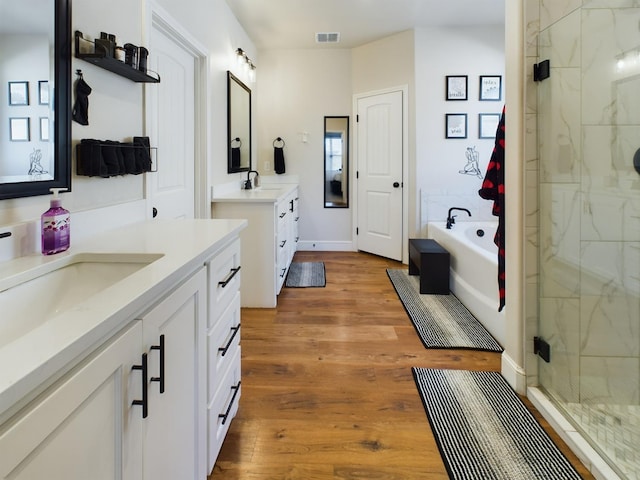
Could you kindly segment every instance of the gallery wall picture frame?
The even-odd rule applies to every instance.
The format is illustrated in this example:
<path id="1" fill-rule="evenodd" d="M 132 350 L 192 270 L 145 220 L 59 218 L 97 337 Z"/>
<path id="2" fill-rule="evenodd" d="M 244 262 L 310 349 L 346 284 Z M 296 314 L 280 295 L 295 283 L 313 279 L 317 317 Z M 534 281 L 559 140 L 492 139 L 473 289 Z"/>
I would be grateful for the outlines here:
<path id="1" fill-rule="evenodd" d="M 485 75 L 479 77 L 479 101 L 500 101 L 502 98 L 502 75 Z"/>
<path id="2" fill-rule="evenodd" d="M 29 82 L 25 81 L 13 81 L 8 83 L 8 102 L 10 106 L 22 106 L 29 105 Z"/>
<path id="3" fill-rule="evenodd" d="M 50 137 L 49 136 L 49 118 L 47 117 L 41 117 L 39 118 L 40 128 L 40 140 L 43 141 L 49 141 Z"/>
<path id="4" fill-rule="evenodd" d="M 496 133 L 500 119 L 501 115 L 494 113 L 480 113 L 478 116 L 478 139 L 495 139 Z"/>
<path id="5" fill-rule="evenodd" d="M 46 80 L 38 82 L 38 100 L 40 105 L 49 105 L 49 82 Z"/>
<path id="6" fill-rule="evenodd" d="M 468 75 L 450 75 L 446 77 L 446 101 L 466 101 L 468 98 Z"/>
<path id="7" fill-rule="evenodd" d="M 467 113 L 450 113 L 445 115 L 445 138 L 450 139 L 463 139 L 467 138 Z"/>
<path id="8" fill-rule="evenodd" d="M 10 134 L 9 137 L 11 141 L 20 142 L 30 142 L 30 119 L 27 117 L 13 117 L 9 119 Z"/>

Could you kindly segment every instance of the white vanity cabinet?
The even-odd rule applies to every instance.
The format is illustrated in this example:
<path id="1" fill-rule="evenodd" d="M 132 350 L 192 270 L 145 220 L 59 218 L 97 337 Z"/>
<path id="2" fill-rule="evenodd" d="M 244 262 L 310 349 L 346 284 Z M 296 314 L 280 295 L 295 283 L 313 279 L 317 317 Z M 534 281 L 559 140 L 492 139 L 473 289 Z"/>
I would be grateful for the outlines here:
<path id="1" fill-rule="evenodd" d="M 141 398 L 140 374 L 130 368 L 140 362 L 142 339 L 142 322 L 132 322 L 128 327 L 52 386 L 0 428 L 0 478 L 16 480 L 51 479 L 60 480 L 112 479 L 139 480 L 142 475 L 142 435 L 143 421 L 139 407 L 130 405 L 134 398 Z"/>
<path id="2" fill-rule="evenodd" d="M 277 213 L 278 218 L 277 235 L 277 293 L 279 293 L 285 281 L 287 272 L 297 248 L 298 236 L 298 222 L 299 218 L 297 204 L 298 206 L 298 190 L 296 187 L 286 195 L 283 199 L 278 202 Z"/>
<path id="3" fill-rule="evenodd" d="M 271 185 L 268 189 L 241 191 L 215 196 L 212 201 L 212 217 L 217 218 L 248 219 L 248 227 L 240 233 L 243 256 L 241 295 L 242 307 L 273 308 L 277 303 L 277 297 L 284 283 L 291 262 L 297 248 L 298 238 L 298 184 L 282 184 L 278 189 Z"/>
<path id="4" fill-rule="evenodd" d="M 148 416 L 143 422 L 143 480 L 201 479 L 206 478 L 205 465 L 206 434 L 205 417 L 205 388 L 206 368 L 205 335 L 207 287 L 206 268 L 202 268 L 141 318 L 143 327 L 144 346 L 142 351 L 147 352 L 148 374 L 147 392 Z M 138 415 L 142 408 L 138 407 Z"/>
<path id="5" fill-rule="evenodd" d="M 167 295 L 150 311 L 136 320 L 27 406 L 0 430 L 0 478 L 32 480 L 38 478 L 73 480 L 100 479 L 151 480 L 184 478 L 206 479 L 204 464 L 205 429 L 204 424 L 204 329 L 206 313 L 206 275 L 203 267 L 176 289 Z"/>
<path id="6" fill-rule="evenodd" d="M 212 470 L 232 419 L 237 413 L 241 387 L 240 338 L 241 321 L 240 290 L 242 271 L 245 267 L 240 264 L 240 240 L 236 239 L 228 245 L 207 264 L 208 274 L 208 286 L 207 355 L 207 367 L 208 371 L 207 388 L 207 472 Z"/>
<path id="7" fill-rule="evenodd" d="M 96 299 L 51 320 L 31 334 L 0 347 L 0 472 L 0 480 L 176 480 L 206 480 L 238 405 L 240 382 L 240 232 L 246 225 L 245 221 L 209 220 L 155 222 L 102 236 L 83 251 L 136 252 L 157 254 L 157 260 L 92 298 Z M 38 264 L 51 259 L 34 258 Z"/>

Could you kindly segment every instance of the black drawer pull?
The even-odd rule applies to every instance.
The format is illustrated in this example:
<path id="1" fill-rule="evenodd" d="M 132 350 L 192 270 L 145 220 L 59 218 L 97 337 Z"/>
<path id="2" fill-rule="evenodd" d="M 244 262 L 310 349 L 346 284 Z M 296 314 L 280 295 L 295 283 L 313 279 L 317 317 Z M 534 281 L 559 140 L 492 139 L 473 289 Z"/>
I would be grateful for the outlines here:
<path id="1" fill-rule="evenodd" d="M 284 212 L 280 214 L 279 217 L 280 218 L 284 218 L 286 216 L 287 212 Z"/>
<path id="2" fill-rule="evenodd" d="M 227 419 L 234 404 L 236 397 L 239 392 L 241 383 L 239 380 L 237 385 L 230 387 L 233 392 L 233 394 L 231 400 L 224 414 L 219 414 L 219 418 L 222 418 L 222 425 L 224 425 L 225 424 Z"/>
<path id="3" fill-rule="evenodd" d="M 165 390 L 165 338 L 164 334 L 160 336 L 159 341 L 159 345 L 155 345 L 151 346 L 150 350 L 159 350 L 159 377 L 151 377 L 150 382 L 159 382 L 159 390 L 160 394 L 163 394 Z"/>
<path id="4" fill-rule="evenodd" d="M 142 400 L 133 400 L 132 405 L 138 405 L 142 406 L 142 419 L 147 418 L 148 414 L 148 395 L 147 390 L 148 370 L 148 366 L 147 353 L 143 353 L 141 365 L 133 365 L 131 370 L 142 370 Z"/>
<path id="5" fill-rule="evenodd" d="M 232 343 L 240 328 L 241 324 L 239 324 L 236 326 L 229 329 L 233 332 L 229 340 L 225 346 L 223 347 L 219 347 L 217 351 L 222 352 L 222 356 L 225 356 Z"/>
<path id="6" fill-rule="evenodd" d="M 282 278 L 284 277 L 287 270 L 286 268 L 281 270 L 283 271 L 282 272 L 280 276 Z"/>
<path id="7" fill-rule="evenodd" d="M 292 212 L 294 211 L 294 200 L 290 200 L 290 206 L 289 211 Z"/>
<path id="8" fill-rule="evenodd" d="M 287 240 L 285 240 L 281 242 L 280 247 L 280 248 L 284 247 L 287 242 Z"/>
<path id="9" fill-rule="evenodd" d="M 226 278 L 218 282 L 218 285 L 222 287 L 224 289 L 227 285 L 234 277 L 239 271 L 241 268 L 241 266 L 239 266 L 235 268 L 232 268 Z"/>

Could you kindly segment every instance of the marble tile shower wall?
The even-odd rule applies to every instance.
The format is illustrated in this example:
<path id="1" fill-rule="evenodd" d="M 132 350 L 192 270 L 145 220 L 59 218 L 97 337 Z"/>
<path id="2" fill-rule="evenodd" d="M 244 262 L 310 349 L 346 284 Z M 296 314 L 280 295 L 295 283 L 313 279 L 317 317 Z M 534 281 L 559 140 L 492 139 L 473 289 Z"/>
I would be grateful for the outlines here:
<path id="1" fill-rule="evenodd" d="M 540 183 L 537 202 L 532 193 L 527 196 L 527 236 L 531 246 L 528 250 L 528 331 L 535 332 L 536 316 L 540 317 L 539 334 L 552 343 L 553 361 L 540 366 L 539 382 L 569 402 L 639 404 L 640 396 L 640 179 L 631 165 L 634 153 L 640 146 L 640 70 L 638 26 L 640 22 L 640 3 L 636 0 L 539 0 L 538 19 L 526 18 L 532 33 L 539 24 L 538 57 L 551 60 L 551 78 L 537 84 L 529 83 L 528 115 L 537 116 L 537 132 L 533 121 L 527 117 L 527 146 L 532 158 L 527 157 L 527 187 Z M 534 268 L 531 256 L 538 248 L 540 255 L 539 271 Z M 617 62 L 625 52 L 634 52 L 625 66 Z M 535 291 L 540 295 L 539 312 L 535 311 Z M 536 13 L 533 4 L 526 13 L 533 18 Z M 537 143 L 537 157 L 533 152 Z"/>

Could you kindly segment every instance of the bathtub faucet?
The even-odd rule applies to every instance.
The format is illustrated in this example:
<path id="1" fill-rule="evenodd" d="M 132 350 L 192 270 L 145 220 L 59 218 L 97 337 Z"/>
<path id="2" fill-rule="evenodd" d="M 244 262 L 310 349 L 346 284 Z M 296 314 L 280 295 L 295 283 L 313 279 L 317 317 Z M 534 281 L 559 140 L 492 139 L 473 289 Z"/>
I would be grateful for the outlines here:
<path id="1" fill-rule="evenodd" d="M 451 215 L 451 211 L 458 210 L 466 212 L 469 216 L 470 217 L 472 216 L 470 211 L 468 209 L 456 207 L 453 207 L 448 210 L 448 214 L 446 226 L 447 229 L 451 229 L 451 225 L 455 224 L 455 219 L 456 215 Z"/>

